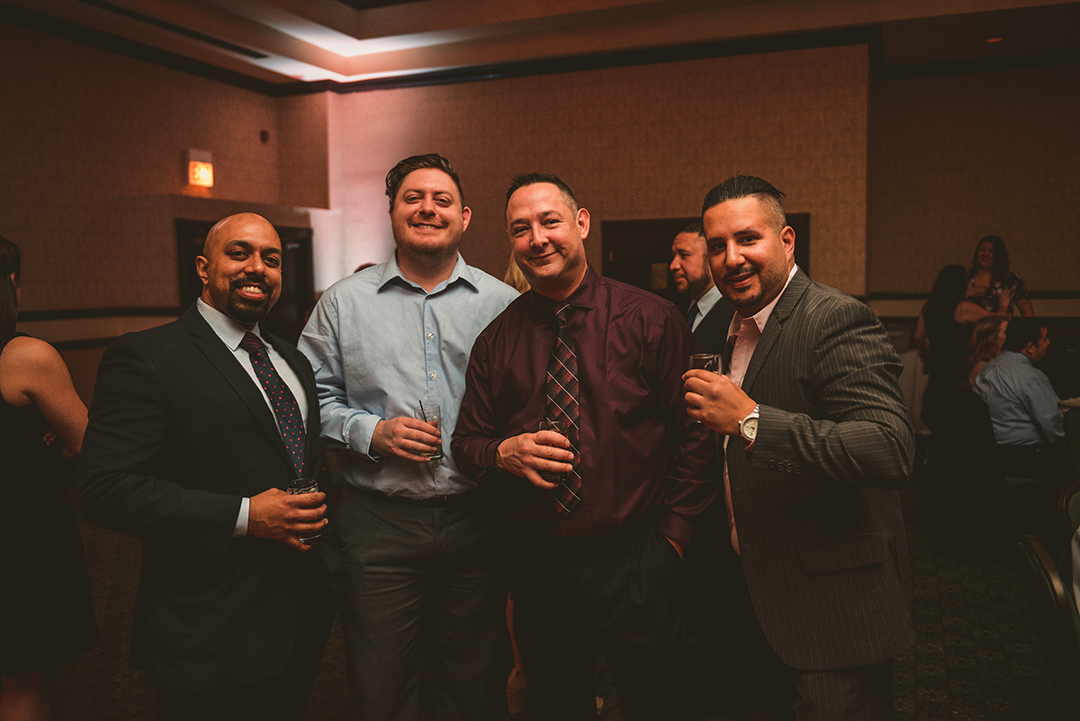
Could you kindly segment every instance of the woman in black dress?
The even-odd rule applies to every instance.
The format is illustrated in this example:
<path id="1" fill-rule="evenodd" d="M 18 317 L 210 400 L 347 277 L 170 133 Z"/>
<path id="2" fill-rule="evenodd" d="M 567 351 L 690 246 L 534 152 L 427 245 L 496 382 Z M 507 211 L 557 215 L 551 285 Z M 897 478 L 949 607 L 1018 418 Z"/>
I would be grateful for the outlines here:
<path id="1" fill-rule="evenodd" d="M 4 683 L 0 699 L 0 721 L 13 718 L 41 720 L 49 719 L 47 684 L 52 667 L 80 656 L 99 642 L 82 543 L 75 520 L 67 483 L 73 474 L 71 459 L 78 456 L 87 422 L 87 410 L 77 394 L 62 358 L 49 344 L 16 332 L 20 255 L 17 245 L 0 236 L 0 465 L 0 491 L 6 499 L 4 521 L 0 526 L 0 545 L 3 555 L 0 601 L 0 674 Z"/>

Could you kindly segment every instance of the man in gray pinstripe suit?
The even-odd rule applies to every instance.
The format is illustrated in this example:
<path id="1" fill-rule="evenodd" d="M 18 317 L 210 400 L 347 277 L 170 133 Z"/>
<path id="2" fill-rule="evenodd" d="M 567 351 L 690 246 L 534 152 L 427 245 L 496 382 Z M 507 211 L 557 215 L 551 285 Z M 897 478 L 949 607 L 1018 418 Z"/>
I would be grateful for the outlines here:
<path id="1" fill-rule="evenodd" d="M 866 305 L 834 289 L 812 282 L 794 263 L 795 232 L 786 223 L 781 192 L 762 179 L 738 175 L 711 190 L 704 201 L 703 216 L 713 277 L 737 311 L 730 326 L 724 376 L 694 370 L 684 374 L 688 413 L 717 432 L 725 443 L 724 484 L 732 546 L 741 557 L 742 578 L 735 581 L 746 601 L 739 620 L 748 715 L 753 719 L 881 719 L 892 715 L 892 659 L 914 643 L 907 552 L 897 487 L 909 477 L 914 441 L 898 381 L 901 365 L 881 323 Z"/>

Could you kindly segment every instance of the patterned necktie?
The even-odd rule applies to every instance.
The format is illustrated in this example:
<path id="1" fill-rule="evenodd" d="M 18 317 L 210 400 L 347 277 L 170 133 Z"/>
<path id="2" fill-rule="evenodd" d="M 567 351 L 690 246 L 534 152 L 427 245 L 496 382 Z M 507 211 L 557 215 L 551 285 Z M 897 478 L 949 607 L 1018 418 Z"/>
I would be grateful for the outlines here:
<path id="1" fill-rule="evenodd" d="M 558 324 L 557 336 L 548 365 L 546 383 L 546 417 L 553 421 L 561 421 L 567 430 L 565 434 L 571 445 L 571 451 L 577 456 L 579 452 L 579 387 L 577 359 L 573 340 L 569 332 L 567 324 L 571 308 L 569 304 L 563 304 L 555 313 Z M 581 479 L 576 467 L 568 474 L 566 480 L 558 487 L 549 491 L 554 502 L 555 509 L 562 515 L 568 516 L 581 500 Z"/>
<path id="2" fill-rule="evenodd" d="M 303 476 L 305 448 L 305 438 L 303 422 L 296 399 L 272 364 L 261 340 L 254 334 L 247 332 L 239 346 L 248 352 L 254 370 L 269 398 L 276 417 L 281 435 L 291 458 L 298 477 Z"/>

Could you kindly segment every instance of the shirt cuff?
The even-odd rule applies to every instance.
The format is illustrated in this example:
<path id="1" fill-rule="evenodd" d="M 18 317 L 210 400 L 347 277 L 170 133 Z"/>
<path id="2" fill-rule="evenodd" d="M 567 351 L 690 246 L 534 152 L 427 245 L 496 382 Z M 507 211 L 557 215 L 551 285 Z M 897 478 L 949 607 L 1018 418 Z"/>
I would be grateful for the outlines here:
<path id="1" fill-rule="evenodd" d="M 241 537 L 247 535 L 249 515 L 249 505 L 250 499 L 247 497 L 242 497 L 240 506 L 232 537 Z"/>
<path id="2" fill-rule="evenodd" d="M 381 460 L 382 456 L 371 448 L 374 431 L 378 423 L 384 419 L 376 415 L 364 414 L 358 414 L 348 421 L 345 434 L 348 450 L 363 455 L 376 462 Z"/>

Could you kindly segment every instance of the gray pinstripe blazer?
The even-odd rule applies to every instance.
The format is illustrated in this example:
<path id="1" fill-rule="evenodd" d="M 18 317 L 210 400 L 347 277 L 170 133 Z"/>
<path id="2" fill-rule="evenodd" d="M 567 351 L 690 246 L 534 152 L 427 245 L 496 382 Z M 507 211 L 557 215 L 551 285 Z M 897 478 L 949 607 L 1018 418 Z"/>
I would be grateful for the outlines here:
<path id="1" fill-rule="evenodd" d="M 897 488 L 910 474 L 914 449 L 913 436 L 898 380 L 902 366 L 880 322 L 866 305 L 834 289 L 812 282 L 800 269 L 776 305 L 747 368 L 743 388 L 760 406 L 759 432 L 752 454 L 735 438 L 727 447 L 734 513 L 746 579 L 758 618 L 771 645 L 786 665 L 805 670 L 828 670 L 871 664 L 892 658 L 914 643 L 906 543 Z"/>

